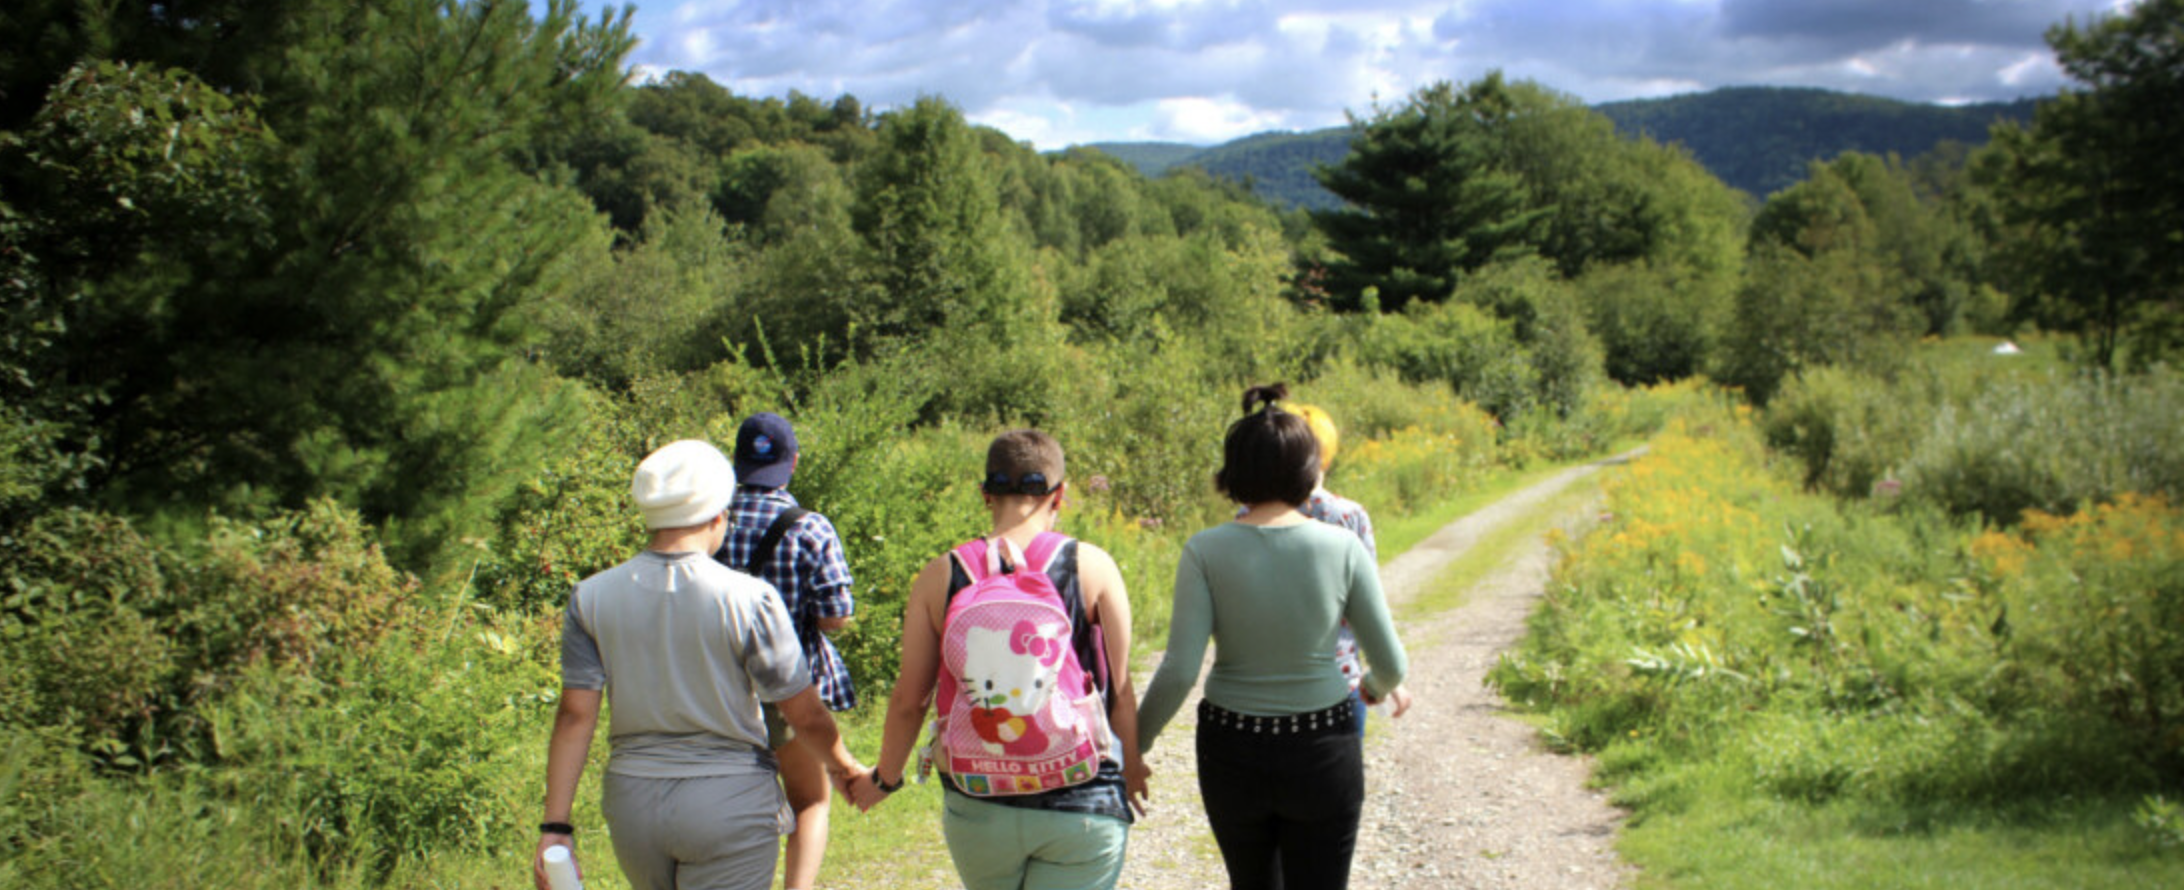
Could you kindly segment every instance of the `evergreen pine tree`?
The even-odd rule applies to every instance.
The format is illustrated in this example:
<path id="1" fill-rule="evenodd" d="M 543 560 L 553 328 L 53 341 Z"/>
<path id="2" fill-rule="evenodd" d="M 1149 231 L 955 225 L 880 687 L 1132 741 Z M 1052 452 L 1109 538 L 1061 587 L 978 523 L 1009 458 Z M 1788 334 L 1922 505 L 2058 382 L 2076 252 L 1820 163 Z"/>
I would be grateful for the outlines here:
<path id="1" fill-rule="evenodd" d="M 1330 264 L 1326 286 L 1341 306 L 1359 308 L 1366 288 L 1377 288 L 1381 308 L 1395 312 L 1414 300 L 1444 301 L 1466 274 L 1489 263 L 1535 252 L 1547 225 L 1547 209 L 1538 205 L 1497 135 L 1519 109 L 1499 71 L 1459 92 L 1445 80 L 1421 89 L 1402 105 L 1354 122 L 1350 154 L 1339 164 L 1319 170 L 1321 184 L 1349 203 L 1346 209 L 1313 214 L 1340 258 Z"/>

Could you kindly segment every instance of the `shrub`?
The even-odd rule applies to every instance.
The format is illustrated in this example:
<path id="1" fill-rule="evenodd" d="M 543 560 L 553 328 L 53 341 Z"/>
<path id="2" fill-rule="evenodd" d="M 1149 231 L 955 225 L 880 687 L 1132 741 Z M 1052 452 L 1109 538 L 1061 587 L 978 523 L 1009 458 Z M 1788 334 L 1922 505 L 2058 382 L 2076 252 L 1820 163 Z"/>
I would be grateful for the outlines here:
<path id="1" fill-rule="evenodd" d="M 1484 423 L 1491 432 L 1497 421 L 1438 381 L 1407 383 L 1395 370 L 1342 357 L 1326 363 L 1309 379 L 1291 386 L 1297 400 L 1324 408 L 1331 413 L 1347 443 L 1383 437 L 1403 428 L 1420 427 L 1439 433 L 1463 434 L 1472 430 L 1473 423 Z"/>
<path id="2" fill-rule="evenodd" d="M 414 628 L 384 640 L 367 659 L 354 659 L 324 677 L 271 668 L 252 671 L 233 693 L 207 709 L 221 769 L 204 776 L 215 795 L 265 819 L 279 846 L 300 849 L 327 865 L 355 863 L 383 872 L 400 859 L 445 850 L 485 850 L 514 836 L 534 811 L 544 752 L 540 727 L 556 702 L 560 683 L 547 653 L 552 623 L 524 620 Z"/>
<path id="3" fill-rule="evenodd" d="M 1365 365 L 1392 369 L 1409 383 L 1440 383 L 1497 417 L 1508 418 L 1530 409 L 1536 404 L 1539 385 L 1538 372 L 1528 360 L 1526 350 L 1518 344 L 1512 324 L 1467 303 L 1433 304 L 1415 301 L 1400 315 L 1366 316 L 1357 335 L 1358 358 Z"/>
<path id="4" fill-rule="evenodd" d="M 1705 282 L 1636 263 L 1603 267 L 1589 272 L 1576 284 L 1586 310 L 1589 328 L 1601 339 L 1606 376 L 1624 385 L 1641 386 L 1701 375 L 1714 346 L 1726 307 Z"/>
<path id="5" fill-rule="evenodd" d="M 1104 478 L 1111 489 L 1111 505 L 1133 521 L 1145 519 L 1187 527 L 1226 518 L 1225 501 L 1210 481 L 1220 460 L 1220 441 L 1238 414 L 1237 400 L 1245 386 L 1279 378 L 1253 378 L 1251 368 L 1223 365 L 1194 340 L 1173 336 L 1144 351 L 1103 346 L 1072 353 L 1057 400 L 1053 431 L 1069 455 L 1070 475 L 1081 482 L 1096 474 Z"/>
<path id="6" fill-rule="evenodd" d="M 83 741 L 98 741 L 125 749 L 136 725 L 173 707 L 180 657 L 157 617 L 177 610 L 161 568 L 162 552 L 124 520 L 110 515 L 63 509 L 39 517 L 17 534 L 0 541 L 10 570 L 0 622 L 0 677 L 6 677 L 11 707 L 0 722 L 30 726 L 63 727 L 84 733 Z M 142 761 L 131 755 L 125 765 L 137 765 Z"/>
<path id="7" fill-rule="evenodd" d="M 320 500 L 301 512 L 278 514 L 253 525 L 215 516 L 205 539 L 185 547 L 155 545 L 118 517 L 70 510 L 51 512 L 5 543 L 12 572 L 0 632 L 8 641 L 0 673 L 20 685 L 21 708 L 0 721 L 78 728 L 84 742 L 115 766 L 135 768 L 179 758 L 203 758 L 196 706 L 254 664 L 286 665 L 306 672 L 370 646 L 394 621 L 402 601 L 415 591 L 414 581 L 388 566 L 374 539 L 356 515 Z"/>
<path id="8" fill-rule="evenodd" d="M 1552 737 L 1585 749 L 1641 744 L 1654 753 L 1618 763 L 1729 762 L 1773 794 L 1805 801 L 1847 796 L 1905 802 L 2017 799 L 2029 795 L 2129 792 L 2173 784 L 2183 764 L 2184 671 L 2184 515 L 2161 498 L 2125 494 L 2067 517 L 2032 512 L 2019 530 L 1989 530 L 1918 502 L 1881 510 L 1798 492 L 1767 471 L 1754 428 L 1734 415 L 1673 423 L 1646 456 L 1608 484 L 1609 512 L 1602 527 L 1561 545 L 1565 558 L 1521 648 L 1495 667 L 1489 679 L 1514 701 L 1550 712 Z"/>
<path id="9" fill-rule="evenodd" d="M 1798 462 L 1803 485 L 1810 490 L 1823 490 L 1845 497 L 1865 497 L 1900 464 L 1932 425 L 1938 401 L 1930 391 L 1907 382 L 1896 386 L 1852 368 L 1823 367 L 1788 382 L 1769 405 L 1762 426 L 1769 448 Z"/>
<path id="10" fill-rule="evenodd" d="M 1531 406 L 1564 419 L 1580 410 L 1587 395 L 1602 379 L 1603 356 L 1599 342 L 1589 329 L 1581 301 L 1572 288 L 1559 279 L 1551 265 L 1535 257 L 1485 267 L 1459 285 L 1451 298 L 1484 307 L 1511 323 L 1511 332 L 1524 350 L 1524 358 L 1532 373 Z M 1513 419 L 1510 413 L 1495 412 L 1507 422 Z"/>
<path id="11" fill-rule="evenodd" d="M 2031 511 L 2017 533 L 1989 531 L 1970 544 L 1978 589 L 1998 606 L 1996 632 L 2011 669 L 2006 679 L 2014 695 L 2127 737 L 2138 760 L 2172 780 L 2184 775 L 2184 513 L 2161 496 L 2126 495 L 2066 517 Z"/>
<path id="12" fill-rule="evenodd" d="M 1930 431 L 1906 458 L 1901 471 L 1905 492 L 1960 513 L 1976 513 L 1999 523 L 2013 523 L 2027 508 L 2063 513 L 2089 501 L 2107 500 L 2125 492 L 2184 494 L 2184 454 L 2174 444 L 2184 440 L 2184 377 L 2166 370 L 2135 377 L 2086 377 L 1999 381 L 1961 406 L 1943 406 Z"/>

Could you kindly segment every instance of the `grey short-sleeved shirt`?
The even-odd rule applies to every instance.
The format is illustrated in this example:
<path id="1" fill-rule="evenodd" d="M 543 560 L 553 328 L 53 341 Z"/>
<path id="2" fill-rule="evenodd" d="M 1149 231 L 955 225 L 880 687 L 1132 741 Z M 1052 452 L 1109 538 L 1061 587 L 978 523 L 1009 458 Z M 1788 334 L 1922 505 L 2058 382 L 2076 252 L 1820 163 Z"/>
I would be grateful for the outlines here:
<path id="1" fill-rule="evenodd" d="M 574 590 L 564 621 L 562 667 L 564 688 L 605 690 L 609 701 L 610 773 L 641 778 L 691 778 L 771 771 L 759 701 L 778 702 L 803 691 L 812 682 L 793 623 L 769 584 L 725 567 L 704 553 L 646 553 L 581 581 Z"/>

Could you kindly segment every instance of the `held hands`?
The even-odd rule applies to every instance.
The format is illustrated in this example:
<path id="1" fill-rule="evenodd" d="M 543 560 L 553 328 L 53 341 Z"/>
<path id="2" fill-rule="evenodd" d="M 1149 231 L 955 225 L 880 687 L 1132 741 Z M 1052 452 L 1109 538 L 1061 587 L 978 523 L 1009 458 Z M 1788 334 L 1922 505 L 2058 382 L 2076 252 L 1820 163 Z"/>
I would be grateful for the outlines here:
<path id="1" fill-rule="evenodd" d="M 830 764 L 827 768 L 834 791 L 858 808 L 860 812 L 868 812 L 888 796 L 890 792 L 880 789 L 877 769 L 865 766 L 851 758 L 839 763 Z"/>
<path id="2" fill-rule="evenodd" d="M 1140 757 L 1125 765 L 1124 772 L 1126 787 L 1126 796 L 1130 805 L 1140 817 L 1149 813 L 1149 779 L 1152 774 L 1151 767 Z"/>
<path id="3" fill-rule="evenodd" d="M 862 812 L 868 812 L 888 797 L 889 793 L 878 788 L 877 770 L 869 770 L 856 777 L 845 792 L 845 796 Z"/>
<path id="4" fill-rule="evenodd" d="M 854 799 L 853 790 L 859 780 L 870 776 L 872 770 L 853 760 L 844 765 L 831 764 L 826 767 L 829 780 L 835 793 L 847 798 Z"/>

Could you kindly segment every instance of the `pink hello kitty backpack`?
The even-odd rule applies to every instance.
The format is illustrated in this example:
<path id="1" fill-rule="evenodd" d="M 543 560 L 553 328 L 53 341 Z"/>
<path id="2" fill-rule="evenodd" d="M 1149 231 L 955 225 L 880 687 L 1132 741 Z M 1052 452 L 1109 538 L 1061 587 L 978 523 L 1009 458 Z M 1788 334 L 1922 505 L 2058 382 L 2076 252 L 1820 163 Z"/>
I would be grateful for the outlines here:
<path id="1" fill-rule="evenodd" d="M 1050 532 L 1040 534 L 1025 553 L 1004 538 L 971 541 L 952 551 L 971 583 L 954 594 L 946 611 L 941 638 L 936 758 L 961 791 L 979 797 L 1035 794 L 1093 780 L 1111 738 L 1104 696 L 1076 652 L 1070 611 L 1045 569 L 1069 538 Z"/>

